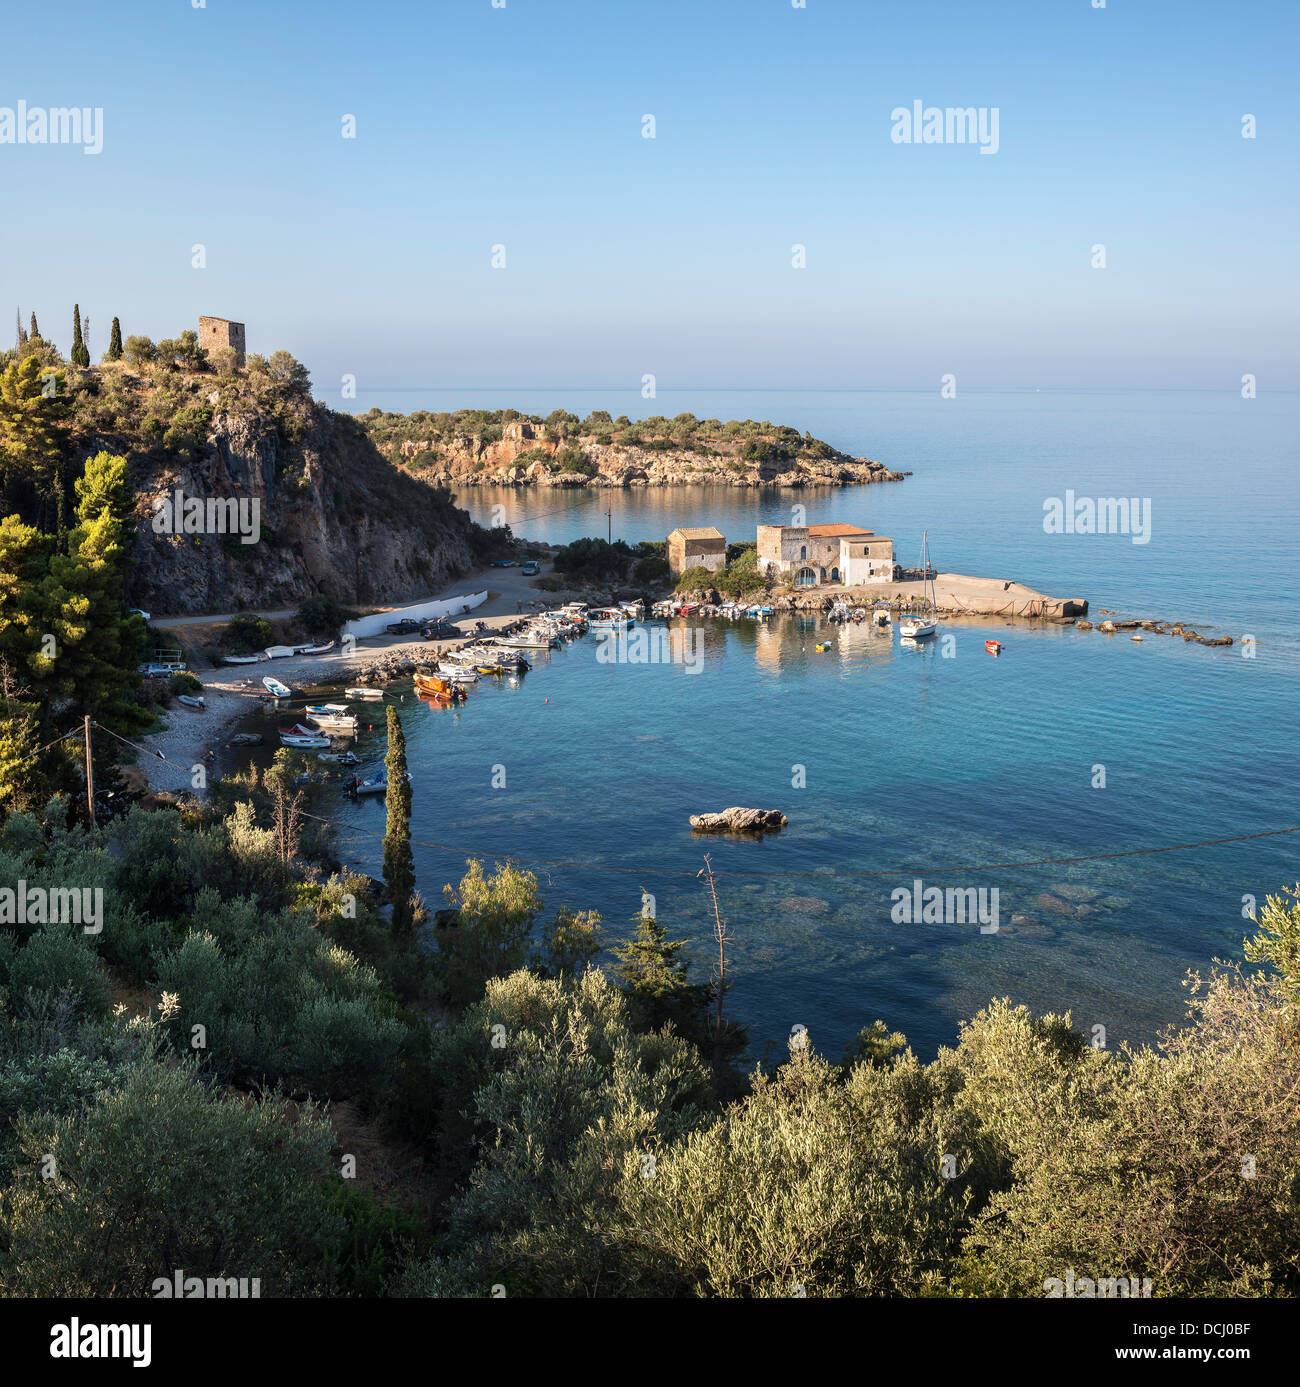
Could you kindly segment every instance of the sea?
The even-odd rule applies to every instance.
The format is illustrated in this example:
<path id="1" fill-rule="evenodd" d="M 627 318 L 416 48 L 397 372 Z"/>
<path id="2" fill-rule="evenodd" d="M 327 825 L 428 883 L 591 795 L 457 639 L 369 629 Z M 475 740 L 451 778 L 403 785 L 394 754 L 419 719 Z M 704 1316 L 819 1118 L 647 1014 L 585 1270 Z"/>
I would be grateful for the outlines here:
<path id="1" fill-rule="evenodd" d="M 1087 598 L 1091 614 L 1195 623 L 1231 647 L 990 620 L 944 623 L 936 640 L 908 649 L 898 637 L 810 618 L 680 620 L 674 661 L 657 640 L 618 660 L 592 636 L 544 654 L 521 680 L 481 680 L 463 708 L 431 708 L 397 685 L 414 787 L 413 834 L 420 891 L 435 906 L 470 858 L 515 859 L 537 874 L 547 917 L 560 905 L 598 910 L 611 948 L 651 909 L 704 981 L 716 967 L 715 917 L 703 870 L 712 869 L 726 932 L 727 1010 L 750 1029 L 750 1059 L 771 1065 L 799 1027 L 833 1060 L 877 1017 L 928 1059 L 994 997 L 1071 1017 L 1093 1042 L 1113 1049 L 1148 1044 L 1186 1015 L 1186 973 L 1237 960 L 1262 903 L 1300 880 L 1300 820 L 1294 793 L 1300 761 L 1300 643 L 1295 620 L 1300 394 L 1179 391 L 988 390 L 942 399 L 937 391 L 663 391 L 649 402 L 637 392 L 577 390 L 381 391 L 356 403 L 402 411 L 467 407 L 771 420 L 911 474 L 899 483 L 794 492 L 720 487 L 588 491 L 467 489 L 457 498 L 481 523 L 508 522 L 516 536 L 559 543 L 586 535 L 662 540 L 676 525 L 717 525 L 730 542 L 753 540 L 756 523 L 850 522 L 892 537 L 900 561 L 917 561 L 924 533 L 938 570 L 1016 580 L 1055 597 Z M 749 840 L 694 835 L 689 816 L 735 805 L 779 809 L 789 820 L 781 832 Z M 1129 499 L 1140 533 L 1064 533 L 1044 520 L 1068 501 Z M 383 803 L 339 803 L 340 855 L 378 875 Z M 357 743 L 367 764 L 383 756 L 382 718 Z M 939 910 L 915 910 L 931 887 L 954 890 Z"/>

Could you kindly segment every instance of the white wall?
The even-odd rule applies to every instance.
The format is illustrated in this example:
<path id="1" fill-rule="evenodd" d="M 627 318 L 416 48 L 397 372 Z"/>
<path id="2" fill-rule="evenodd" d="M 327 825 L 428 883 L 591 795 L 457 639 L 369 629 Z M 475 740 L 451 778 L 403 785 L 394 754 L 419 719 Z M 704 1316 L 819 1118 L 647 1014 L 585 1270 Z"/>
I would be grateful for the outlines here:
<path id="1" fill-rule="evenodd" d="M 384 633 L 386 626 L 407 618 L 424 619 L 447 617 L 453 620 L 487 601 L 488 592 L 485 590 L 477 593 L 460 595 L 438 601 L 432 601 L 365 616 L 346 624 L 341 631 L 344 637 L 351 635 L 360 638 Z"/>

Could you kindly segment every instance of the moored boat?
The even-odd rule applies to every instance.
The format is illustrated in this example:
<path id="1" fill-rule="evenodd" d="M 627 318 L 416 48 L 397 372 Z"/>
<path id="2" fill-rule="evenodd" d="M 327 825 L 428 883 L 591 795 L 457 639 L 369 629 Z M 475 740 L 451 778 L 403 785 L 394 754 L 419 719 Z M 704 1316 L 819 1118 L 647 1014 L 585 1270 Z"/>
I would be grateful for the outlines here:
<path id="1" fill-rule="evenodd" d="M 311 749 L 326 749 L 330 746 L 329 738 L 323 734 L 311 735 L 292 734 L 281 732 L 280 737 L 282 746 L 294 749 L 306 750 Z"/>
<path id="2" fill-rule="evenodd" d="M 1002 649 L 1002 643 L 995 639 L 986 639 L 984 643 L 986 652 L 992 655 L 996 656 L 1000 654 Z"/>
<path id="3" fill-rule="evenodd" d="M 417 673 L 414 678 L 417 693 L 421 696 L 445 702 L 466 701 L 467 691 L 449 678 L 436 676 L 428 676 Z"/>
<path id="4" fill-rule="evenodd" d="M 381 768 L 374 776 L 367 779 L 355 775 L 349 787 L 350 792 L 355 795 L 385 794 L 387 789 L 386 769 Z"/>
<path id="5" fill-rule="evenodd" d="M 312 730 L 326 732 L 333 735 L 352 734 L 356 732 L 358 724 L 357 716 L 350 715 L 325 714 L 315 714 L 310 716 L 310 720 L 313 725 Z"/>
<path id="6" fill-rule="evenodd" d="M 378 700 L 384 698 L 384 693 L 382 689 L 366 686 L 360 686 L 345 689 L 345 694 L 349 699 Z"/>

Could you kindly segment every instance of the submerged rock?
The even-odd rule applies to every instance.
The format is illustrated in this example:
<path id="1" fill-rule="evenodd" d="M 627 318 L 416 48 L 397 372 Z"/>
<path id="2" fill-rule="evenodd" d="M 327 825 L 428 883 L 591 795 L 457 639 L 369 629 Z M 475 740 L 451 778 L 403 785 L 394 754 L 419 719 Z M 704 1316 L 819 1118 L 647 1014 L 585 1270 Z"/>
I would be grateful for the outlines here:
<path id="1" fill-rule="evenodd" d="M 691 816 L 689 821 L 692 829 L 702 833 L 758 833 L 778 830 L 788 823 L 786 816 L 778 811 L 733 807 L 717 813 L 707 813 Z"/>

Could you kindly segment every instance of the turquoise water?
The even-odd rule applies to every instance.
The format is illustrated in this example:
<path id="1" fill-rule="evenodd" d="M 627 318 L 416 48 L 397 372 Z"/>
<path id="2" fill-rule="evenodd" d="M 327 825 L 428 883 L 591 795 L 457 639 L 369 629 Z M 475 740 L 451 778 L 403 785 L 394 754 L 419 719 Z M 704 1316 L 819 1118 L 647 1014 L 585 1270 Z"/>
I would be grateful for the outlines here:
<path id="1" fill-rule="evenodd" d="M 603 531 L 609 503 L 617 535 L 660 538 L 673 523 L 718 523 L 735 539 L 802 500 L 812 520 L 852 519 L 916 545 L 925 526 L 940 568 L 1005 577 L 1135 614 L 1211 622 L 1219 632 L 1257 637 L 1255 658 L 1149 634 L 1143 644 L 1060 628 L 950 622 L 951 642 L 904 649 L 897 638 L 795 618 L 759 623 L 696 622 L 702 665 L 601 663 L 593 636 L 545 656 L 518 685 L 482 681 L 463 710 L 432 709 L 407 697 L 402 708 L 415 784 L 414 836 L 460 850 L 416 847 L 420 887 L 429 900 L 460 874 L 467 851 L 587 865 L 537 866 L 547 904 L 600 909 L 611 940 L 626 934 L 647 890 L 671 932 L 690 938 L 702 973 L 712 961 L 708 902 L 695 874 L 710 851 L 732 935 L 730 1008 L 751 1026 L 755 1056 L 802 1023 L 835 1056 L 861 1026 L 880 1016 L 928 1055 L 994 994 L 1106 1027 L 1110 1044 L 1147 1040 L 1183 1014 L 1182 973 L 1240 953 L 1243 902 L 1295 882 L 1300 835 L 1152 856 L 1017 869 L 996 864 L 1103 853 L 1259 832 L 1295 824 L 1298 643 L 1292 627 L 1297 402 L 1164 392 L 1115 396 L 996 394 L 947 403 L 903 396 L 663 396 L 658 412 L 779 419 L 916 475 L 897 485 L 790 496 L 739 491 L 466 494 L 474 509 L 507 503 L 516 532 L 550 540 Z M 1084 495 L 1151 498 L 1152 538 L 1044 535 L 1041 502 L 1068 489 Z M 895 924 L 891 892 L 919 875 L 927 885 L 998 888 L 1001 929 L 986 936 L 973 924 Z M 790 826 L 760 842 L 694 837 L 687 816 L 735 804 L 781 808 Z M 343 806 L 344 856 L 377 871 L 379 842 L 346 828 L 382 829 L 382 804 Z M 601 397 L 515 396 L 516 408 L 649 412 Z M 983 653 L 987 635 L 1005 641 L 1001 659 Z M 380 755 L 379 734 L 362 734 L 361 750 Z"/>

